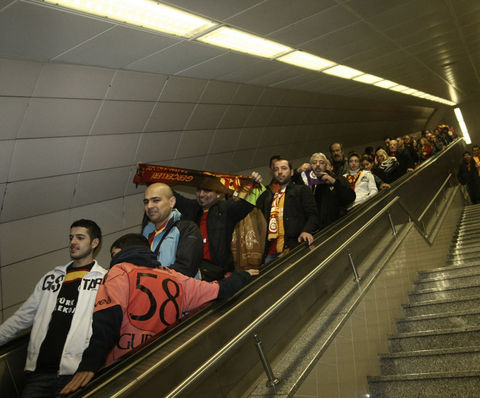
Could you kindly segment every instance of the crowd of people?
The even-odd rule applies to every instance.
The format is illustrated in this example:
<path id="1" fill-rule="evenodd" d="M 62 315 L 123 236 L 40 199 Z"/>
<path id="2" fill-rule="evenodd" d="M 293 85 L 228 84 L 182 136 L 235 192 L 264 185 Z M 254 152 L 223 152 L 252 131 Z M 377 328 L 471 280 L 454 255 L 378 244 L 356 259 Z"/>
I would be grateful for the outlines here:
<path id="1" fill-rule="evenodd" d="M 443 126 L 432 132 L 424 131 L 419 139 L 407 136 L 385 139 L 385 145 L 377 148 L 367 147 L 364 154 L 352 152 L 345 156 L 342 144 L 336 141 L 330 145 L 328 155 L 318 152 L 311 154 L 310 161 L 295 169 L 289 160 L 277 155 L 270 158 L 271 182 L 264 187 L 262 175 L 254 171 L 251 176 L 254 186 L 246 197 L 237 200 L 222 198 L 220 193 L 203 186 L 197 186 L 195 199 L 187 198 L 165 183 L 153 183 L 145 190 L 143 202 L 145 210 L 141 233 L 124 235 L 115 241 L 110 248 L 111 260 L 108 272 L 93 259 L 103 239 L 99 226 L 92 220 L 78 220 L 70 226 L 70 262 L 49 272 L 38 282 L 33 293 L 17 311 L 0 326 L 0 346 L 9 341 L 22 330 L 32 327 L 26 364 L 27 382 L 23 395 L 27 397 L 47 397 L 70 393 L 87 384 L 98 370 L 150 340 L 181 320 L 183 315 L 212 300 L 231 296 L 248 283 L 251 277 L 258 274 L 262 265 L 253 266 L 243 270 L 237 266 L 232 249 L 232 241 L 241 222 L 255 214 L 265 227 L 248 239 L 245 246 L 247 251 L 252 240 L 256 240 L 261 250 L 261 265 L 266 264 L 283 255 L 302 242 L 311 246 L 314 233 L 331 224 L 352 208 L 364 202 L 429 157 L 449 144 L 454 138 L 453 130 Z M 480 151 L 477 145 L 474 149 L 474 159 L 465 160 L 463 174 L 467 185 L 475 172 L 480 176 Z"/>

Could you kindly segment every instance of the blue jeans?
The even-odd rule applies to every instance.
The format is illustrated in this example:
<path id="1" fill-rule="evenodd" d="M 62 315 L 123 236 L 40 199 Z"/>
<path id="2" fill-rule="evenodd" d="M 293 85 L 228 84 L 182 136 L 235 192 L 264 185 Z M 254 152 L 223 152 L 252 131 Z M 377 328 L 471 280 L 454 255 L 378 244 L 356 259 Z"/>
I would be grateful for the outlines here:
<path id="1" fill-rule="evenodd" d="M 281 253 L 277 253 L 273 254 L 270 254 L 266 256 L 264 263 L 267 264 L 271 262 L 277 258 Z"/>
<path id="2" fill-rule="evenodd" d="M 57 373 L 31 372 L 26 372 L 26 384 L 23 391 L 22 397 L 25 398 L 55 398 L 63 388 L 73 377 L 73 375 L 57 375 Z"/>

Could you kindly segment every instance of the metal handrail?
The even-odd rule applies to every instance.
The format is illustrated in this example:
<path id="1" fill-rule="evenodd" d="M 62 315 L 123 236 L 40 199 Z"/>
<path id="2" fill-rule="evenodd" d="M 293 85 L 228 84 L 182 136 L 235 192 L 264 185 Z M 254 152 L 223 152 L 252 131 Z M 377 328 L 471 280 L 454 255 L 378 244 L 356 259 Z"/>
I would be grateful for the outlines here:
<path id="1" fill-rule="evenodd" d="M 388 203 L 385 207 L 341 245 L 323 261 L 289 290 L 278 300 L 274 304 L 269 307 L 252 322 L 234 337 L 199 368 L 187 378 L 171 392 L 165 398 L 172 398 L 185 391 L 192 382 L 200 377 L 225 357 L 230 350 L 242 342 L 254 332 L 256 328 L 271 317 L 299 291 L 330 262 L 335 258 L 355 239 L 382 216 L 389 208 L 399 200 L 399 197 L 395 197 L 392 201 Z"/>
<path id="2" fill-rule="evenodd" d="M 338 248 L 326 258 L 295 285 L 291 288 L 275 303 L 265 310 L 253 321 L 245 327 L 225 344 L 215 354 L 210 356 L 207 361 L 200 366 L 191 374 L 165 396 L 173 397 L 185 391 L 195 383 L 199 381 L 201 377 L 209 372 L 212 367 L 226 357 L 229 351 L 245 340 L 251 332 L 273 316 L 282 307 L 301 289 L 306 285 L 308 280 L 315 276 L 338 256 L 343 250 L 377 221 L 397 202 L 415 224 L 423 237 L 428 241 L 428 236 L 425 227 L 421 225 L 418 219 L 408 210 L 397 195 L 386 204 L 381 203 L 389 199 L 383 195 L 377 195 L 369 203 L 362 206 L 361 213 L 353 214 L 351 219 L 337 226 L 336 232 L 329 235 L 333 230 L 327 228 L 315 237 L 329 237 L 313 250 L 317 251 L 333 239 L 348 231 L 354 224 L 381 205 L 381 209 L 364 224 Z M 147 370 L 143 369 L 142 373 L 128 383 L 121 390 L 117 390 L 113 396 L 118 396 L 124 393 L 134 384 L 140 380 L 144 380 L 163 364 L 165 360 L 171 359 L 180 352 L 182 346 L 178 346 Z M 401 186 L 417 174 L 417 170 L 407 176 L 388 192 L 392 194 Z M 294 261 L 291 265 L 292 267 L 306 257 L 308 253 L 297 252 L 297 256 L 293 255 Z M 445 187 L 451 177 L 451 172 L 434 195 L 435 200 Z M 274 282 L 270 280 L 256 290 L 257 292 Z M 214 327 L 219 319 L 215 319 L 204 330 Z M 456 145 L 452 145 L 446 150 L 441 152 L 444 154 Z M 432 199 L 426 207 L 431 207 L 434 201 Z M 234 310 L 229 309 L 222 316 L 228 314 Z M 431 158 L 429 164 L 438 160 Z M 139 364 L 140 359 L 136 359 L 134 363 Z M 283 274 L 287 270 L 283 269 L 279 274 Z M 119 372 L 124 374 L 126 369 Z M 105 385 L 108 381 L 101 384 Z M 197 336 L 192 338 L 195 340 Z"/>
<path id="3" fill-rule="evenodd" d="M 449 181 L 452 176 L 452 173 L 449 173 L 447 177 L 434 196 L 430 201 L 424 210 L 418 218 L 418 221 L 421 221 L 424 216 L 425 215 L 436 200 L 440 193 L 443 189 L 444 187 Z"/>
<path id="4" fill-rule="evenodd" d="M 165 397 L 170 398 L 176 397 L 187 389 L 191 383 L 200 378 L 223 359 L 225 358 L 229 351 L 252 335 L 259 326 L 274 315 L 301 290 L 328 264 L 332 261 L 340 254 L 355 240 L 389 210 L 394 205 L 398 203 L 418 229 L 423 238 L 431 245 L 427 232 L 421 224 L 421 219 L 442 191 L 452 176 L 451 172 L 447 177 L 435 194 L 420 217 L 416 218 L 402 202 L 399 196 L 395 197 L 389 202 L 375 215 L 345 241 L 333 252 L 289 290 L 278 300 L 255 319 L 205 362 L 194 372 Z"/>

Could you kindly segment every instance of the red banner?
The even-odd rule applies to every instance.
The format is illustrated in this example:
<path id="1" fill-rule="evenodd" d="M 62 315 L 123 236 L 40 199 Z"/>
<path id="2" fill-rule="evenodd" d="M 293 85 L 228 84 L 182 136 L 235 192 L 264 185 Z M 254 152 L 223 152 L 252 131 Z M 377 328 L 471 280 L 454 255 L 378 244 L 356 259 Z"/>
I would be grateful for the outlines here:
<path id="1" fill-rule="evenodd" d="M 139 162 L 136 175 L 134 177 L 133 182 L 137 184 L 146 184 L 158 182 L 165 183 L 171 185 L 185 185 L 194 186 L 198 188 L 203 188 L 218 192 L 230 194 L 236 193 L 240 196 L 247 195 L 255 184 L 250 176 L 239 175 L 221 174 L 189 169 L 177 168 L 165 166 L 140 163 Z"/>

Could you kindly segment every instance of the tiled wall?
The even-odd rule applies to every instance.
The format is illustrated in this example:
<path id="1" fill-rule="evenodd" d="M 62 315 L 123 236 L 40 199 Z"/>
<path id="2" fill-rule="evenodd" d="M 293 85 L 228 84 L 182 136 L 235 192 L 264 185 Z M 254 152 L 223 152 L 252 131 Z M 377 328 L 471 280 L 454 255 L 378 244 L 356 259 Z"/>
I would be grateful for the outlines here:
<path id="1" fill-rule="evenodd" d="M 6 316 L 12 313 L 31 292 L 35 283 L 44 272 L 68 260 L 67 246 L 68 226 L 77 218 L 92 218 L 98 222 L 106 236 L 99 258 L 105 265 L 108 261 L 108 245 L 123 232 L 138 229 L 142 214 L 141 201 L 142 190 L 131 183 L 138 161 L 192 168 L 235 173 L 260 168 L 263 172 L 271 154 L 280 154 L 298 162 L 315 151 L 325 151 L 332 140 L 339 139 L 349 148 L 361 148 L 382 138 L 387 131 L 393 135 L 422 129 L 433 109 L 395 104 L 383 104 L 274 88 L 87 66 L 0 59 L 0 307 Z"/>
<path id="2" fill-rule="evenodd" d="M 433 245 L 429 246 L 414 227 L 410 231 L 380 275 L 375 281 L 344 325 L 295 394 L 295 398 L 367 398 L 369 391 L 367 376 L 380 375 L 378 354 L 388 352 L 387 335 L 396 333 L 395 320 L 404 317 L 401 305 L 408 302 L 407 293 L 413 289 L 413 281 L 416 280 L 418 271 L 444 266 L 452 237 L 465 201 L 458 190 L 456 196 L 449 209 Z"/>

